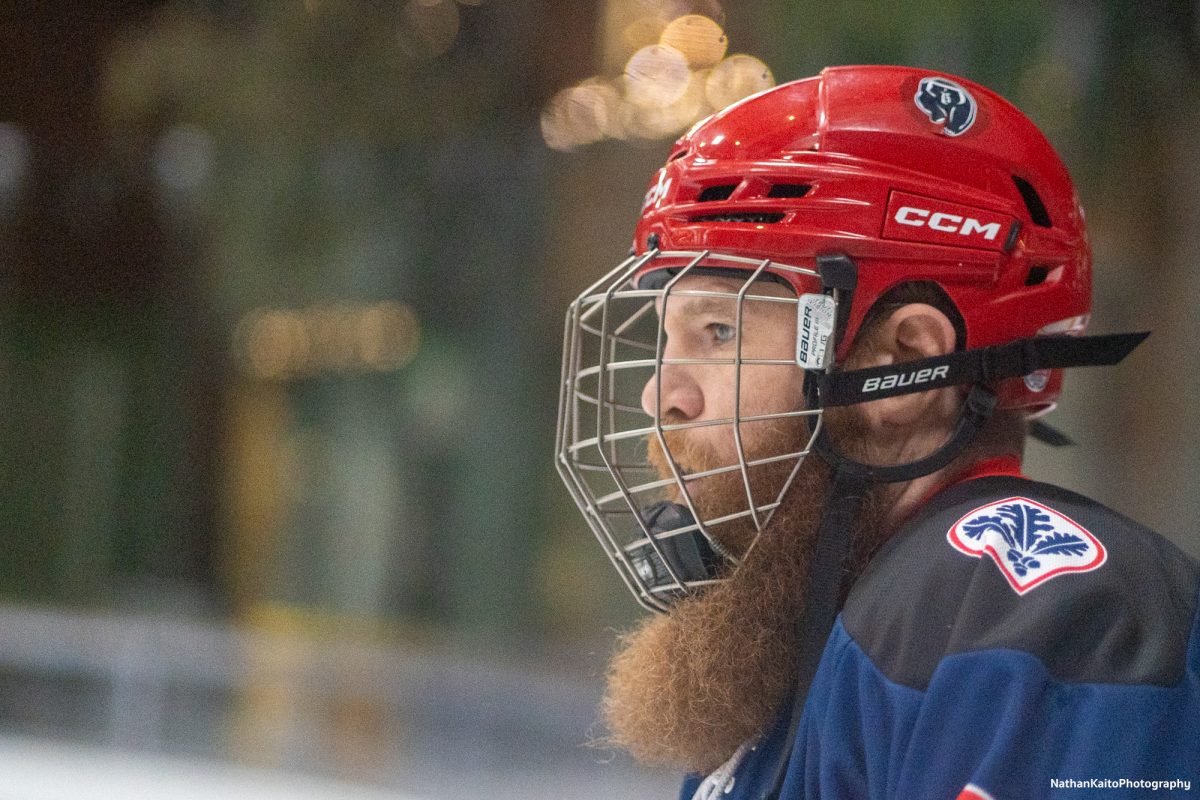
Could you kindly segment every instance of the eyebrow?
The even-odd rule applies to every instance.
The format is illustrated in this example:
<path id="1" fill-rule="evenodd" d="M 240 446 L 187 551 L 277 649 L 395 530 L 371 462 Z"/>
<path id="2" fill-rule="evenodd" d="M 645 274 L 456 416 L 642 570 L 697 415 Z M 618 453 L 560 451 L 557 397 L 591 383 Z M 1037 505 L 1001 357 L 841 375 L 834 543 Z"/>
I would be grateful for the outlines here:
<path id="1" fill-rule="evenodd" d="M 682 301 L 682 305 L 672 306 L 675 310 L 685 314 L 698 315 L 707 313 L 732 317 L 736 315 L 737 298 L 732 295 L 728 297 L 679 297 L 676 302 Z M 759 295 L 747 295 L 744 299 L 743 308 L 761 307 L 761 303 L 765 302 L 769 305 L 785 303 L 788 299 Z M 778 303 L 769 301 L 780 301 Z"/>
<path id="2" fill-rule="evenodd" d="M 686 298 L 679 309 L 687 314 L 698 315 L 708 313 L 715 314 L 732 315 L 736 313 L 736 298 L 727 298 L 706 297 L 702 298 Z"/>

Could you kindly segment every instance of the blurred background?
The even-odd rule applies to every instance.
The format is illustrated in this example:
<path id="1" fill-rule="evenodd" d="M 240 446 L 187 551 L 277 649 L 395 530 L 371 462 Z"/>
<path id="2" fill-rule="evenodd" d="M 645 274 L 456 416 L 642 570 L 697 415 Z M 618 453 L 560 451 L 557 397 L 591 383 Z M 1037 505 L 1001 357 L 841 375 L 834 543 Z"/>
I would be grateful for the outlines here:
<path id="1" fill-rule="evenodd" d="M 1073 170 L 1087 211 L 1097 260 L 1093 333 L 1152 328 L 1154 336 L 1119 369 L 1072 374 L 1054 422 L 1080 443 L 1061 452 L 1030 444 L 1029 473 L 1100 498 L 1200 555 L 1200 313 L 1200 145 L 1200 8 L 1194 0 L 1012 0 L 1006 3 L 917 0 L 901 4 L 791 0 L 542 0 L 29 0 L 0 8 L 0 770 L 12 778 L 0 798 L 146 796 L 533 798 L 674 796 L 676 776 L 646 770 L 588 741 L 600 733 L 595 710 L 615 633 L 639 615 L 560 484 L 551 464 L 563 311 L 577 292 L 625 256 L 645 186 L 676 135 L 696 120 L 747 94 L 837 63 L 907 63 L 958 73 L 999 90 L 1040 124 Z"/>

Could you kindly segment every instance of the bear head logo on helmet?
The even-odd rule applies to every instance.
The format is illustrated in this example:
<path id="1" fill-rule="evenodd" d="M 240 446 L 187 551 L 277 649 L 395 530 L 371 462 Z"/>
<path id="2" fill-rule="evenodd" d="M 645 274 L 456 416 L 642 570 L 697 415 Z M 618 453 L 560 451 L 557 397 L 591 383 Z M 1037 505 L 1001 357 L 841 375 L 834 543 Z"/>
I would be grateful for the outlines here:
<path id="1" fill-rule="evenodd" d="M 975 121 L 977 106 L 969 91 L 956 82 L 940 76 L 929 76 L 921 79 L 914 99 L 918 107 L 924 111 L 931 121 L 942 125 L 945 133 L 950 136 L 958 136 L 966 132 Z"/>

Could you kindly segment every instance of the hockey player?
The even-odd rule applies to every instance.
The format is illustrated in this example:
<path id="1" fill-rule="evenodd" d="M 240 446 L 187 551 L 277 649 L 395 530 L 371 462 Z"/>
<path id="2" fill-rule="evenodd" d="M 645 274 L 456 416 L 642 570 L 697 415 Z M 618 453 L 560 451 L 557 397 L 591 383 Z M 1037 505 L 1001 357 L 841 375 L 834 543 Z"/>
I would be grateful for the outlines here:
<path id="1" fill-rule="evenodd" d="M 620 575 L 642 604 L 658 613 L 625 638 L 611 668 L 605 710 L 613 741 L 643 760 L 688 770 L 682 798 L 1010 798 L 1171 796 L 1200 781 L 1200 638 L 1196 625 L 1200 567 L 1157 534 L 1085 497 L 1029 479 L 1020 470 L 1025 437 L 1063 438 L 1037 418 L 1055 406 L 1064 368 L 1116 364 L 1144 335 L 1082 336 L 1090 311 L 1091 267 L 1083 216 L 1066 169 L 1037 128 L 999 95 L 958 77 L 900 67 L 841 67 L 752 96 L 700 123 L 677 143 L 648 190 L 629 260 L 584 292 L 568 311 L 558 438 L 559 471 Z"/>

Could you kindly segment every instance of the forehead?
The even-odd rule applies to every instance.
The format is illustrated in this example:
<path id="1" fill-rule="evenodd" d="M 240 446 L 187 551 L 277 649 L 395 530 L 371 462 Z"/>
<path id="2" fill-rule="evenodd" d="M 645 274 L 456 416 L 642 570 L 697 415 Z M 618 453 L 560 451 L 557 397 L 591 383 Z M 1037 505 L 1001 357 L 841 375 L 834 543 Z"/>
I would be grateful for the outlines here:
<path id="1" fill-rule="evenodd" d="M 673 285 L 668 305 L 668 315 L 690 315 L 716 311 L 731 312 L 736 308 L 736 296 L 746 285 L 746 277 L 703 275 L 686 275 Z M 758 314 L 787 312 L 794 307 L 794 303 L 762 301 L 754 299 L 765 297 L 788 299 L 794 300 L 796 296 L 791 287 L 770 279 L 754 280 L 745 293 L 744 313 Z M 663 302 L 660 297 L 656 304 L 661 314 Z M 711 295 L 693 295 L 692 292 L 714 293 Z"/>

